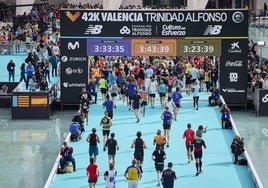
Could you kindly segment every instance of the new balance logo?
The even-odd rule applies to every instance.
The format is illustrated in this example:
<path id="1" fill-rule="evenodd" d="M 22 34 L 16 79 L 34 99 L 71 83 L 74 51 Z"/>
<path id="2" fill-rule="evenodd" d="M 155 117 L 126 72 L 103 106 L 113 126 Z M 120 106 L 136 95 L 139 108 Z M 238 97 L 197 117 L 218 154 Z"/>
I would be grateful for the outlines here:
<path id="1" fill-rule="evenodd" d="M 73 22 L 75 22 L 77 20 L 81 13 L 77 11 L 75 14 L 73 14 L 69 11 L 66 11 L 66 16 Z"/>
<path id="2" fill-rule="evenodd" d="M 80 44 L 77 40 L 74 44 L 71 42 L 68 43 L 68 49 L 71 50 L 79 49 L 80 45 Z"/>
<path id="3" fill-rule="evenodd" d="M 208 26 L 203 34 L 204 35 L 217 35 L 221 33 L 222 25 L 213 25 L 215 26 L 211 25 L 208 25 Z"/>
<path id="4" fill-rule="evenodd" d="M 101 25 L 89 25 L 87 29 L 84 34 L 88 35 L 87 34 L 97 35 L 101 33 L 103 26 Z"/>

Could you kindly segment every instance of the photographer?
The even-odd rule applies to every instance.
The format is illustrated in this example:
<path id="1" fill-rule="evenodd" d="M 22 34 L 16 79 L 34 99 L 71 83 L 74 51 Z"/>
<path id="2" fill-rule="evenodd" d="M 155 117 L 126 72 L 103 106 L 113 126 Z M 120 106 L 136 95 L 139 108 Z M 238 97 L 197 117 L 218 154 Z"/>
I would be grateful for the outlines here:
<path id="1" fill-rule="evenodd" d="M 211 94 L 212 95 L 208 97 L 208 100 L 209 106 L 217 106 L 219 103 L 220 96 L 220 92 L 218 88 L 214 87 L 213 86 L 210 90 Z M 214 101 L 212 104 L 212 100 Z"/>
<path id="2" fill-rule="evenodd" d="M 227 105 L 228 104 L 223 104 L 223 106 L 221 110 L 220 111 L 222 115 L 221 116 L 221 120 L 222 128 L 225 129 L 223 128 L 227 129 L 231 129 L 232 127 L 230 119 L 230 110 Z"/>
<path id="3" fill-rule="evenodd" d="M 44 79 L 46 78 L 42 76 L 40 81 L 39 84 L 40 91 L 48 91 L 48 82 Z"/>
<path id="4" fill-rule="evenodd" d="M 243 138 L 240 138 L 237 134 L 234 138 L 232 143 L 230 147 L 231 147 L 231 151 L 234 155 L 234 162 L 232 163 L 237 164 L 238 164 L 238 156 L 239 156 L 245 151 L 244 147 L 244 143 Z"/>
<path id="5" fill-rule="evenodd" d="M 64 170 L 65 166 L 69 161 L 72 162 L 73 167 L 73 171 L 76 171 L 76 165 L 75 160 L 72 156 L 73 152 L 73 148 L 70 146 L 68 146 L 67 142 L 64 142 L 62 147 L 60 151 L 60 153 L 62 157 L 60 159 L 60 167 L 62 171 Z"/>

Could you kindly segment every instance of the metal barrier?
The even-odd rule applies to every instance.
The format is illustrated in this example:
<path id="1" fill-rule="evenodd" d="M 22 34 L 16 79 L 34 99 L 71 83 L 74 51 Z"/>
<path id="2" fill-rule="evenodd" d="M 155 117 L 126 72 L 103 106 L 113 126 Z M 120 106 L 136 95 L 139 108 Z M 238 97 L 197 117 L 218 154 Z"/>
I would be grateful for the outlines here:
<path id="1" fill-rule="evenodd" d="M 31 52 L 35 49 L 37 49 L 37 44 L 35 43 L 18 42 L 3 42 L 1 43 L 0 44 L 0 54 L 5 55 L 11 55 L 23 53 L 27 53 Z"/>

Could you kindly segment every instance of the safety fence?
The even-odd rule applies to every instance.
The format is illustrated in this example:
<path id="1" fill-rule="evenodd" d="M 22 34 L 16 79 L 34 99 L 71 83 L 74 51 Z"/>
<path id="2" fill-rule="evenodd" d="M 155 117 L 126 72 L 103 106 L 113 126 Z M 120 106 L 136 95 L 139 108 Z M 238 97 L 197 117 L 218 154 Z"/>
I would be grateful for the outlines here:
<path id="1" fill-rule="evenodd" d="M 24 53 L 28 53 L 33 51 L 33 50 L 37 48 L 37 44 L 35 43 L 18 42 L 0 42 L 0 54 L 3 55 L 12 55 Z"/>

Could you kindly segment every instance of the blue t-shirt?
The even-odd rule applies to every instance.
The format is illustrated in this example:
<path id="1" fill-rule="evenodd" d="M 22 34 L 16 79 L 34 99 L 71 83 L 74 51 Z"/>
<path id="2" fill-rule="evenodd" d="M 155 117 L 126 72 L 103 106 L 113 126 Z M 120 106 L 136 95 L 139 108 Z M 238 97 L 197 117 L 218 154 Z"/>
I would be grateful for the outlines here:
<path id="1" fill-rule="evenodd" d="M 108 111 L 113 111 L 113 101 L 109 100 L 105 100 L 107 101 L 104 101 L 103 105 L 106 109 Z"/>
<path id="2" fill-rule="evenodd" d="M 175 90 L 172 94 L 172 99 L 175 104 L 180 104 L 181 98 L 183 98 L 180 92 L 176 91 Z"/>
<path id="3" fill-rule="evenodd" d="M 172 118 L 172 113 L 168 110 L 167 110 L 163 112 L 163 123 L 165 124 L 166 123 L 170 123 Z"/>
<path id="4" fill-rule="evenodd" d="M 137 88 L 136 84 L 132 83 L 134 82 L 131 82 L 127 83 L 127 85 L 128 96 L 132 97 L 133 95 L 134 97 L 135 91 L 136 86 Z"/>

